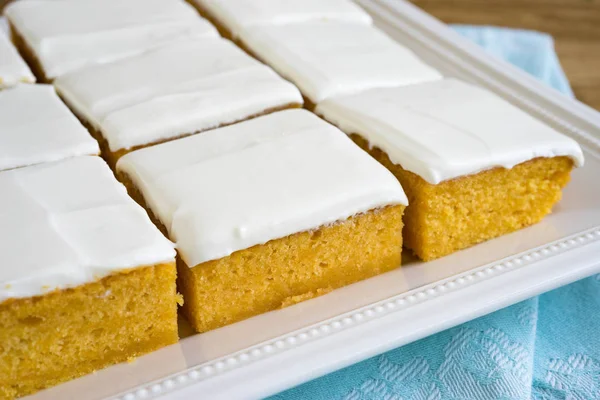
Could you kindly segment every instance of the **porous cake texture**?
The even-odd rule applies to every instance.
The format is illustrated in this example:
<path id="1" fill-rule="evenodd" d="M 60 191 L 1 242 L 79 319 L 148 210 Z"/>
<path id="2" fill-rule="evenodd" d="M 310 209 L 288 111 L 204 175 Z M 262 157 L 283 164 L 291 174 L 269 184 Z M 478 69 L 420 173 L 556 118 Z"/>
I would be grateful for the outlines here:
<path id="1" fill-rule="evenodd" d="M 54 83 L 58 92 L 99 141 L 103 155 L 110 165 L 114 166 L 118 158 L 129 151 L 222 126 L 281 109 L 302 106 L 302 97 L 297 88 L 277 75 L 273 70 L 250 57 L 231 42 L 220 38 L 180 40 L 179 41 L 142 54 L 112 63 L 89 67 L 60 77 Z"/>
<path id="2" fill-rule="evenodd" d="M 19 397 L 159 348 L 177 341 L 177 306 L 175 254 L 173 246 L 150 221 L 144 210 L 128 197 L 125 188 L 117 182 L 105 162 L 98 157 L 85 156 L 0 172 L 0 210 L 0 250 L 6 267 L 0 269 L 0 398 Z"/>
<path id="3" fill-rule="evenodd" d="M 334 21 L 369 25 L 373 22 L 371 16 L 350 0 L 255 0 L 250 2 L 245 0 L 193 0 L 193 4 L 197 6 L 202 14 L 211 20 L 224 36 L 237 39 L 244 27 L 267 25 L 282 25 L 323 21 Z"/>
<path id="4" fill-rule="evenodd" d="M 144 52 L 181 39 L 201 37 L 218 37 L 217 30 L 207 21 L 199 17 L 197 11 L 183 0 L 63 0 L 59 1 L 29 0 L 25 2 L 14 2 L 6 7 L 4 13 L 9 21 L 16 44 L 38 78 L 43 82 L 48 82 L 63 74 L 91 65 L 109 62 Z"/>
<path id="5" fill-rule="evenodd" d="M 339 130 L 305 110 L 288 110 L 227 127 L 133 152 L 121 158 L 117 165 L 118 176 L 126 183 L 133 197 L 148 208 L 164 231 L 178 244 L 179 288 L 185 297 L 184 311 L 197 332 L 206 331 L 293 303 L 395 268 L 400 265 L 402 216 L 406 198 L 397 180 L 384 168 L 357 147 Z"/>
<path id="6" fill-rule="evenodd" d="M 573 162 L 569 157 L 538 158 L 517 165 L 510 169 L 499 167 L 464 177 L 448 180 L 435 185 L 429 183 L 417 175 L 392 162 L 387 154 L 377 147 L 371 148 L 365 139 L 357 135 L 353 135 L 353 140 L 393 172 L 404 188 L 411 205 L 405 212 L 404 246 L 412 250 L 420 258 L 425 261 L 432 260 L 484 241 L 506 234 L 539 222 L 551 212 L 553 206 L 561 199 L 562 189 L 569 181 Z"/>
<path id="7" fill-rule="evenodd" d="M 35 83 L 35 78 L 31 71 L 7 36 L 0 30 L 0 89 L 2 89 L 16 85 L 18 83 Z"/>
<path id="8" fill-rule="evenodd" d="M 410 203 L 405 214 L 404 244 L 423 260 L 431 260 L 495 237 L 508 233 L 540 221 L 561 198 L 561 189 L 568 183 L 572 167 L 583 165 L 583 154 L 577 143 L 487 90 L 453 79 L 411 86 L 371 90 L 359 94 L 329 99 L 318 106 L 316 112 L 345 131 L 363 148 L 395 174 L 404 188 Z"/>
<path id="9" fill-rule="evenodd" d="M 252 54 L 272 67 L 284 77 L 297 85 L 308 101 L 310 107 L 327 98 L 354 93 L 374 88 L 407 85 L 441 79 L 440 73 L 420 60 L 412 51 L 396 42 L 374 27 L 364 24 L 344 23 L 332 21 L 319 21 L 299 24 L 251 26 L 243 29 L 240 39 L 242 46 Z"/>
<path id="10" fill-rule="evenodd" d="M 92 138 L 87 130 L 62 102 L 51 85 L 20 85 L 0 92 L 0 171 L 15 168 L 46 162 L 55 161 L 70 157 L 84 155 L 98 155 L 100 151 L 97 141 Z"/>

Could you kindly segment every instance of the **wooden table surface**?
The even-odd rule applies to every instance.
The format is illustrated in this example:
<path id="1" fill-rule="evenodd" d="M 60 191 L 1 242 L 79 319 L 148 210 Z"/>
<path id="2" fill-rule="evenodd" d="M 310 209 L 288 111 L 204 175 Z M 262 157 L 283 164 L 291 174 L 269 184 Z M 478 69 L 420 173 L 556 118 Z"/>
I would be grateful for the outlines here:
<path id="1" fill-rule="evenodd" d="M 457 23 L 483 25 L 491 25 L 535 30 L 549 33 L 554 37 L 557 52 L 562 65 L 578 99 L 600 111 L 600 0 L 412 0 L 414 4 L 446 23 Z"/>
<path id="2" fill-rule="evenodd" d="M 418 6 L 446 23 L 457 23 L 502 26 L 536 30 L 549 33 L 555 38 L 557 53 L 576 94 L 580 100 L 600 111 L 600 0 L 411 0 Z M 7 1 L 0 0 L 0 10 Z"/>

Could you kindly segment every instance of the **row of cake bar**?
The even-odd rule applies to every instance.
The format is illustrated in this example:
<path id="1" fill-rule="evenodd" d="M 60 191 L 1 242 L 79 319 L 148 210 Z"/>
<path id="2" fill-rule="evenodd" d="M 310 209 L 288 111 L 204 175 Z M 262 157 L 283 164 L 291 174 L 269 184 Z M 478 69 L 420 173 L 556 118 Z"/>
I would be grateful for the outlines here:
<path id="1" fill-rule="evenodd" d="M 582 156 L 577 144 L 490 93 L 460 81 L 445 79 L 404 47 L 396 43 L 372 26 L 371 18 L 356 5 L 340 0 L 326 3 L 315 1 L 256 2 L 196 0 L 200 10 L 216 24 L 222 32 L 298 86 L 310 109 L 319 104 L 316 112 L 348 133 L 360 135 L 370 147 L 378 147 L 396 165 L 434 185 L 496 167 L 510 167 L 537 157 L 573 155 L 577 165 L 581 163 Z M 216 34 L 216 30 L 184 2 L 159 0 L 118 2 L 114 1 L 86 5 L 38 0 L 18 3 L 8 8 L 7 15 L 20 42 L 22 51 L 45 79 L 56 77 L 55 85 L 61 96 L 100 142 L 103 157 L 114 167 L 118 158 L 132 150 L 302 104 L 302 97 L 296 88 Z M 495 235 L 482 235 L 478 240 L 459 241 L 444 251 L 428 252 L 416 244 L 410 246 L 421 258 L 431 259 Z"/>
<path id="2" fill-rule="evenodd" d="M 0 191 L 4 193 L 0 226 L 1 244 L 6 261 L 0 272 L 1 364 L 10 366 L 7 376 L 0 378 L 0 397 L 21 396 L 177 341 L 176 305 L 181 302 L 175 288 L 175 255 L 173 244 L 164 237 L 113 176 L 98 152 L 114 167 L 122 155 L 117 174 L 137 201 L 146 206 L 156 225 L 177 244 L 178 290 L 184 294 L 185 312 L 197 331 L 204 331 L 294 303 L 400 266 L 402 213 L 407 201 L 397 180 L 335 128 L 305 110 L 273 111 L 301 106 L 303 99 L 297 88 L 223 38 L 187 4 L 176 0 L 80 1 L 31 1 L 14 3 L 7 10 L 15 42 L 40 81 L 53 81 L 54 86 L 21 84 L 0 93 Z M 5 45 L 12 61 L 0 60 L 0 75 L 5 86 L 32 81 L 30 73 L 10 74 L 10 70 L 27 71 L 14 49 Z M 261 115 L 253 120 L 152 147 L 147 146 Z M 73 115 L 54 91 L 54 87 L 79 118 Z M 349 3 L 339 2 L 343 6 L 358 11 Z"/>
<path id="3" fill-rule="evenodd" d="M 396 175 L 415 204 L 408 208 L 405 244 L 426 261 L 536 222 L 548 213 L 558 198 L 572 165 L 583 162 L 579 145 L 487 91 L 453 79 L 441 79 L 440 74 L 372 26 L 370 16 L 352 3 L 285 2 L 275 6 L 268 2 L 252 6 L 237 0 L 221 1 L 200 1 L 201 8 L 224 32 L 296 84 L 318 114 L 338 126 Z M 190 6 L 177 0 L 128 1 L 86 2 L 33 0 L 11 4 L 6 11 L 18 44 L 42 79 L 52 78 L 59 94 L 99 142 L 102 155 L 114 169 L 120 157 L 134 150 L 281 110 L 302 105 L 302 94 L 268 67 L 250 57 L 231 42 L 218 36 L 212 25 L 200 18 Z M 38 162 L 81 154 L 98 154 L 97 146 L 70 114 L 59 118 L 60 124 L 51 122 L 56 113 L 68 114 L 50 87 L 41 85 L 33 87 L 21 86 L 1 94 L 6 117 L 22 134 L 5 135 L 7 143 L 4 169 L 35 163 L 35 151 L 40 152 Z M 491 176 L 512 174 L 511 182 L 517 182 L 527 160 L 545 170 L 542 181 L 558 177 L 550 193 L 525 193 L 529 201 L 521 207 L 537 209 L 502 225 L 489 215 L 477 215 L 476 210 L 497 208 L 498 196 L 488 196 L 466 206 L 464 196 L 475 189 L 469 182 L 483 172 Z M 159 218 L 165 211 L 149 207 L 174 241 L 191 243 L 189 250 L 179 245 L 183 257 L 201 248 L 191 236 L 173 233 L 173 222 Z M 229 243 L 219 257 L 293 233 L 285 230 L 285 235 L 273 233 L 233 248 Z M 315 228 L 331 220 L 313 221 L 302 229 Z M 214 258 L 190 257 L 193 266 Z M 285 226 L 284 215 L 272 224 Z M 442 195 L 451 198 L 444 203 L 436 204 Z M 171 147 L 159 146 L 157 156 Z M 509 204 L 505 212 L 516 212 Z M 233 188 L 222 191 L 228 197 Z M 524 197 L 514 193 L 521 203 Z"/>
<path id="4" fill-rule="evenodd" d="M 583 155 L 577 143 L 484 89 L 443 76 L 373 26 L 369 15 L 348 1 L 196 0 L 198 8 L 233 42 L 218 36 L 216 29 L 187 4 L 178 0 L 27 0 L 13 3 L 5 10 L 18 48 L 40 80 L 54 85 L 21 84 L 0 92 L 0 170 L 0 189 L 3 193 L 0 232 L 11 269 L 0 269 L 0 313 L 11 312 L 6 329 L 0 329 L 0 342 L 7 343 L 21 330 L 23 317 L 16 311 L 34 297 L 38 308 L 28 309 L 43 322 L 35 328 L 50 333 L 56 323 L 69 328 L 70 320 L 50 320 L 40 311 L 57 296 L 76 296 L 101 283 L 107 292 L 100 300 L 84 296 L 91 304 L 118 304 L 151 289 L 139 286 L 140 274 L 161 270 L 162 289 L 153 293 L 158 316 L 130 324 L 132 329 L 165 338 L 157 342 L 141 335 L 129 343 L 118 343 L 121 352 L 101 365 L 107 365 L 176 341 L 175 255 L 172 244 L 157 231 L 141 208 L 132 201 L 97 154 L 101 153 L 134 199 L 147 210 L 158 229 L 177 244 L 178 289 L 184 296 L 184 312 L 197 331 L 205 331 L 303 300 L 398 267 L 403 244 L 426 261 L 540 221 L 559 199 L 572 167 L 583 164 Z M 15 366 L 10 382 L 0 381 L 0 392 L 23 394 L 44 386 L 9 383 L 47 372 L 25 369 L 18 356 L 24 349 L 7 347 L 1 357 Z M 127 312 L 104 316 L 107 322 L 126 325 L 125 315 L 145 312 L 142 297 Z M 0 60 L 2 82 L 31 81 L 27 74 L 4 78 L 5 64 L 22 71 L 23 64 L 4 62 Z M 63 352 L 47 352 L 57 366 L 69 359 Z M 64 367 L 71 377 L 90 370 Z M 340 129 L 301 108 L 302 104 Z M 84 337 L 99 327 L 87 326 Z M 117 290 L 117 283 L 136 290 Z M 69 379 L 67 372 L 53 381 Z M 74 363 L 86 364 L 74 354 Z M 0 54 L 18 55 L 11 49 Z"/>

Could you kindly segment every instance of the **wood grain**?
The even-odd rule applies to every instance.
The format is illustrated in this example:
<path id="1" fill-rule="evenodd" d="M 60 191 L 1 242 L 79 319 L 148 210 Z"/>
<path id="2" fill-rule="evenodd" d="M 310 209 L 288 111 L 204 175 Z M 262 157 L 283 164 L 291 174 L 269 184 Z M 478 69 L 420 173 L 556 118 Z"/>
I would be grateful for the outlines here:
<path id="1" fill-rule="evenodd" d="M 578 99 L 600 111 L 600 0 L 413 0 L 414 4 L 446 23 L 455 23 L 500 26 L 535 30 L 549 33 L 554 37 L 556 49 L 563 67 Z"/>

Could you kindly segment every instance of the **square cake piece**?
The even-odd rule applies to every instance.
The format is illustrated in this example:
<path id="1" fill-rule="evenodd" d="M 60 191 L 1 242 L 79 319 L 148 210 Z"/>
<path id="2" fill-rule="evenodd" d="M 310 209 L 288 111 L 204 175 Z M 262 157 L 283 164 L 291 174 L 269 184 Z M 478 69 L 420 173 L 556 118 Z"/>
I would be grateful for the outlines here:
<path id="1" fill-rule="evenodd" d="M 297 88 L 277 75 L 273 70 L 250 57 L 228 40 L 217 38 L 184 40 L 142 54 L 112 63 L 94 66 L 64 75 L 55 81 L 55 86 L 62 97 L 100 142 L 102 153 L 112 167 L 123 154 L 135 149 L 215 128 L 281 109 L 302 106 L 302 97 Z"/>
<path id="2" fill-rule="evenodd" d="M 176 275 L 174 247 L 151 222 L 144 210 L 132 200 L 101 157 L 83 156 L 56 162 L 0 172 L 0 253 L 4 259 L 0 272 L 0 399 L 19 397 L 171 344 L 178 341 Z"/>
<path id="3" fill-rule="evenodd" d="M 0 30 L 0 89 L 2 89 L 16 85 L 18 83 L 35 83 L 35 78 L 27 65 L 21 57 L 9 38 Z"/>
<path id="4" fill-rule="evenodd" d="M 184 311 L 196 330 L 203 332 L 325 293 L 331 290 L 400 267 L 402 240 L 402 214 L 407 201 L 401 187 L 393 175 L 356 146 L 342 132 L 305 110 L 287 110 L 231 126 L 129 153 L 117 165 L 117 175 L 125 183 L 133 197 L 148 208 L 158 224 L 177 243 L 179 288 L 184 296 Z"/>
<path id="5" fill-rule="evenodd" d="M 243 29 L 240 39 L 242 45 L 251 53 L 272 67 L 287 79 L 296 84 L 310 104 L 314 105 L 329 97 L 349 94 L 374 88 L 406 85 L 441 79 L 440 73 L 420 60 L 412 51 L 396 42 L 374 27 L 367 25 L 332 22 L 313 22 L 308 23 L 274 26 L 254 26 Z"/>
<path id="6" fill-rule="evenodd" d="M 201 13 L 211 20 L 224 35 L 231 38 L 236 38 L 240 35 L 242 28 L 260 25 L 281 25 L 322 21 L 335 21 L 370 25 L 372 21 L 371 16 L 350 0 L 255 0 L 251 1 L 243 0 L 193 0 L 194 4 L 198 7 Z"/>
<path id="7" fill-rule="evenodd" d="M 20 85 L 0 92 L 0 171 L 15 168 L 46 162 L 55 161 L 70 157 L 84 155 L 98 155 L 100 150 L 97 141 L 92 138 L 87 130 L 60 99 L 51 85 Z"/>
<path id="8" fill-rule="evenodd" d="M 98 63 L 104 63 L 141 53 L 179 39 L 197 37 L 218 37 L 218 32 L 209 22 L 199 17 L 197 11 L 183 0 L 64 0 L 58 1 L 36 0 L 14 2 L 7 6 L 4 12 L 10 23 L 17 46 L 39 79 L 44 82 L 48 82 L 65 73 Z"/>
<path id="9" fill-rule="evenodd" d="M 319 104 L 316 111 L 350 135 L 358 144 L 389 169 L 400 180 L 410 202 L 405 214 L 404 244 L 423 260 L 431 260 L 538 222 L 551 211 L 553 206 L 561 197 L 561 189 L 569 182 L 571 168 L 584 164 L 582 150 L 577 143 L 487 90 L 453 79 L 411 86 L 371 90 L 355 95 L 333 98 Z"/>

